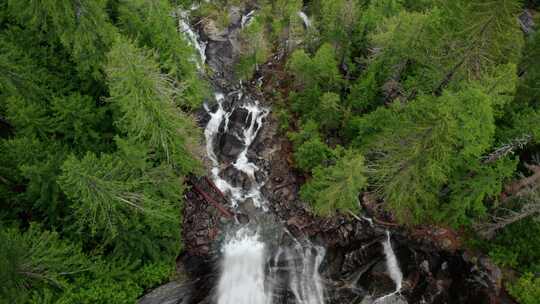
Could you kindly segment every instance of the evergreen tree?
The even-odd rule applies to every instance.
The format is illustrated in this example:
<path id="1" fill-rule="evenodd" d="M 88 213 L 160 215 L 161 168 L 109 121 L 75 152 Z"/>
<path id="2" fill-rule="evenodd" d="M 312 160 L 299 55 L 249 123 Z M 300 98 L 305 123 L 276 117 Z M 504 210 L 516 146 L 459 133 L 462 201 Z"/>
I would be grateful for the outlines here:
<path id="1" fill-rule="evenodd" d="M 27 232 L 22 233 L 16 229 L 2 228 L 0 232 L 0 239 L 2 246 L 0 253 L 0 297 L 10 303 L 28 303 L 31 293 L 39 293 L 43 291 L 42 287 L 48 287 L 57 291 L 66 286 L 69 277 L 74 274 L 89 270 L 88 260 L 82 253 L 79 247 L 61 240 L 56 232 L 41 231 L 37 225 L 31 225 Z"/>
<path id="2" fill-rule="evenodd" d="M 189 108 L 196 108 L 200 105 L 208 90 L 204 81 L 200 79 L 196 71 L 196 54 L 186 41 L 186 39 L 178 29 L 175 18 L 173 18 L 174 10 L 168 0 L 153 1 L 137 0 L 135 1 L 124 1 L 120 2 L 118 9 L 120 27 L 142 47 L 154 48 L 157 52 L 162 70 L 172 76 L 176 85 L 181 93 L 181 98 L 176 100 L 180 105 Z"/>
<path id="3" fill-rule="evenodd" d="M 101 78 L 101 65 L 110 46 L 115 29 L 109 22 L 105 9 L 107 1 L 103 0 L 92 1 L 50 0 L 31 1 L 27 0 L 8 0 L 9 12 L 24 26 L 34 31 L 43 33 L 45 39 L 59 42 L 70 54 L 72 59 L 77 65 L 78 70 L 85 76 L 87 75 L 96 78 Z"/>
<path id="4" fill-rule="evenodd" d="M 351 210 L 358 211 L 359 207 L 358 198 L 360 191 L 367 185 L 367 179 L 365 175 L 364 159 L 360 154 L 350 151 L 342 157 L 338 159 L 335 165 L 327 167 L 319 167 L 315 168 L 312 180 L 308 181 L 301 189 L 301 195 L 302 199 L 312 204 L 316 213 L 326 216 L 333 214 L 337 210 Z"/>
<path id="5" fill-rule="evenodd" d="M 350 39 L 357 28 L 357 24 L 359 19 L 359 9 L 356 1 L 352 0 L 337 0 L 335 1 L 323 1 L 321 4 L 321 10 L 320 14 L 321 18 L 320 24 L 322 38 L 323 36 L 324 41 L 332 43 L 339 51 L 342 59 L 344 57 L 350 46 L 352 40 Z"/>
<path id="6" fill-rule="evenodd" d="M 196 126 L 192 118 L 178 109 L 174 102 L 179 93 L 169 76 L 161 73 L 158 64 L 155 60 L 153 53 L 139 49 L 130 42 L 119 38 L 108 55 L 108 62 L 106 68 L 108 84 L 111 96 L 109 100 L 115 108 L 117 117 L 115 125 L 132 140 L 144 144 L 153 149 L 157 160 L 163 160 L 178 168 L 184 173 L 191 172 L 198 169 L 199 164 L 189 152 L 195 145 L 191 143 L 199 140 Z"/>
<path id="7" fill-rule="evenodd" d="M 62 166 L 63 173 L 58 180 L 63 190 L 74 202 L 72 206 L 73 214 L 70 220 L 79 232 L 89 232 L 122 253 L 138 258 L 158 259 L 158 257 L 173 256 L 177 253 L 178 245 L 178 239 L 175 235 L 179 229 L 178 207 L 182 190 L 181 185 L 181 179 L 175 176 L 171 169 L 163 166 L 143 172 L 119 155 L 101 155 L 99 158 L 89 153 L 80 161 L 71 155 Z M 139 152 L 139 156 L 144 159 L 144 154 Z M 165 239 L 164 244 L 160 238 Z"/>
<path id="8" fill-rule="evenodd" d="M 444 185 L 448 183 L 451 175 L 462 164 L 467 164 L 481 156 L 491 144 L 494 132 L 494 118 L 489 98 L 477 88 L 472 87 L 459 93 L 447 92 L 439 98 L 423 96 L 412 102 L 397 116 L 399 123 L 384 129 L 375 139 L 369 153 L 375 153 L 374 168 L 374 181 L 385 200 L 403 222 L 415 222 L 426 220 L 439 210 L 440 191 Z"/>

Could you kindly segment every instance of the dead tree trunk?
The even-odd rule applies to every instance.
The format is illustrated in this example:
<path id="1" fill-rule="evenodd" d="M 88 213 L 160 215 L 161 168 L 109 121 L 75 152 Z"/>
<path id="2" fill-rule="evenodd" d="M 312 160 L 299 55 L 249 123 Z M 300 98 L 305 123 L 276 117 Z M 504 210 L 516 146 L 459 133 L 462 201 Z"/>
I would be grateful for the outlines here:
<path id="1" fill-rule="evenodd" d="M 491 239 L 495 236 L 497 231 L 509 225 L 532 216 L 536 215 L 540 215 L 540 201 L 535 201 L 537 202 L 527 203 L 520 211 L 505 210 L 507 214 L 503 216 L 492 216 L 493 222 L 489 223 L 482 224 L 478 224 L 476 227 L 477 232 L 483 237 L 487 239 Z"/>

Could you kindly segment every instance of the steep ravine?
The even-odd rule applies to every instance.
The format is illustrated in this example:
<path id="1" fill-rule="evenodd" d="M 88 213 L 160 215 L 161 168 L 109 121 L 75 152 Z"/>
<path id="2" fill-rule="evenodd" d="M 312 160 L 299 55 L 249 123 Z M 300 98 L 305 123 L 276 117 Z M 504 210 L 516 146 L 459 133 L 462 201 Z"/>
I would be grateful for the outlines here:
<path id="1" fill-rule="evenodd" d="M 209 20 L 189 20 L 188 12 L 182 13 L 181 28 L 201 51 L 201 67 L 206 64 L 210 81 L 215 93 L 200 111 L 200 125 L 204 129 L 207 149 L 208 178 L 191 178 L 191 186 L 185 197 L 183 232 L 185 250 L 178 260 L 179 272 L 185 274 L 178 282 L 172 282 L 157 289 L 141 299 L 139 303 L 189 303 L 246 304 L 295 303 L 299 304 L 354 303 L 506 303 L 501 286 L 500 270 L 486 258 L 460 251 L 451 232 L 441 228 L 423 231 L 409 231 L 366 218 L 341 214 L 328 218 L 315 217 L 298 197 L 301 180 L 290 165 L 290 144 L 278 131 L 278 124 L 272 113 L 271 90 L 279 85 L 280 68 L 285 58 L 277 53 L 259 71 L 252 82 L 237 82 L 232 75 L 239 48 L 238 33 L 255 13 L 252 8 L 229 8 L 230 27 L 220 30 Z M 188 22 L 198 25 L 195 31 L 190 28 Z"/>

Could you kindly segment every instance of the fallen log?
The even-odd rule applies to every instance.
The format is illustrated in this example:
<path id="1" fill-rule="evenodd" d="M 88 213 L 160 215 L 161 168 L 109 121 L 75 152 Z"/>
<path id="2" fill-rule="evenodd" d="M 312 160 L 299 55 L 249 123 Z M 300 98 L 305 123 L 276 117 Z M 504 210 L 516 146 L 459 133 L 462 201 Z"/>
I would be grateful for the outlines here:
<path id="1" fill-rule="evenodd" d="M 204 176 L 205 181 L 223 198 L 225 199 L 225 195 L 223 193 L 215 184 L 212 180 L 207 177 L 209 176 Z"/>
<path id="2" fill-rule="evenodd" d="M 208 195 L 207 193 L 200 189 L 197 185 L 193 184 L 192 186 L 194 190 L 200 194 L 204 199 L 206 201 L 214 206 L 223 215 L 228 218 L 234 218 L 234 216 L 232 212 L 227 209 L 221 204 Z"/>

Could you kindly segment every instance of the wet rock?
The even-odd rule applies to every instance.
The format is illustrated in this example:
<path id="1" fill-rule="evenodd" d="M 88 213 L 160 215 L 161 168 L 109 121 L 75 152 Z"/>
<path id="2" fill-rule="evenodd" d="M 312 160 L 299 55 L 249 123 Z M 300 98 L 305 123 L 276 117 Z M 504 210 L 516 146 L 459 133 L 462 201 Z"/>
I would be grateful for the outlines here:
<path id="1" fill-rule="evenodd" d="M 228 129 L 229 127 L 230 132 L 240 135 L 243 133 L 244 126 L 249 126 L 251 116 L 248 110 L 244 108 L 239 107 L 239 108 L 234 109 L 229 118 Z"/>
<path id="2" fill-rule="evenodd" d="M 220 177 L 221 177 L 227 181 L 232 185 L 235 187 L 240 187 L 243 189 L 250 189 L 252 185 L 252 181 L 248 175 L 244 172 L 237 169 L 232 165 L 231 165 L 227 167 L 227 168 L 220 172 Z"/>
<path id="3" fill-rule="evenodd" d="M 372 268 L 368 274 L 367 273 L 366 280 L 362 283 L 366 284 L 367 288 L 370 292 L 370 294 L 378 296 L 382 296 L 386 294 L 389 294 L 395 290 L 395 285 L 391 278 L 389 277 L 386 266 L 386 261 L 383 259 L 376 263 Z"/>
<path id="4" fill-rule="evenodd" d="M 189 299 L 190 288 L 187 286 L 175 281 L 172 281 L 157 288 L 153 290 L 138 300 L 137 304 L 187 304 Z"/>
<path id="5" fill-rule="evenodd" d="M 367 296 L 363 298 L 360 304 L 408 304 L 407 300 L 402 296 L 398 294 L 389 294 L 391 295 L 381 297 L 379 298 L 375 298 L 371 296 Z"/>
<path id="6" fill-rule="evenodd" d="M 244 149 L 244 145 L 242 141 L 238 137 L 228 133 L 219 135 L 219 151 L 221 155 L 231 159 L 235 159 Z"/>

